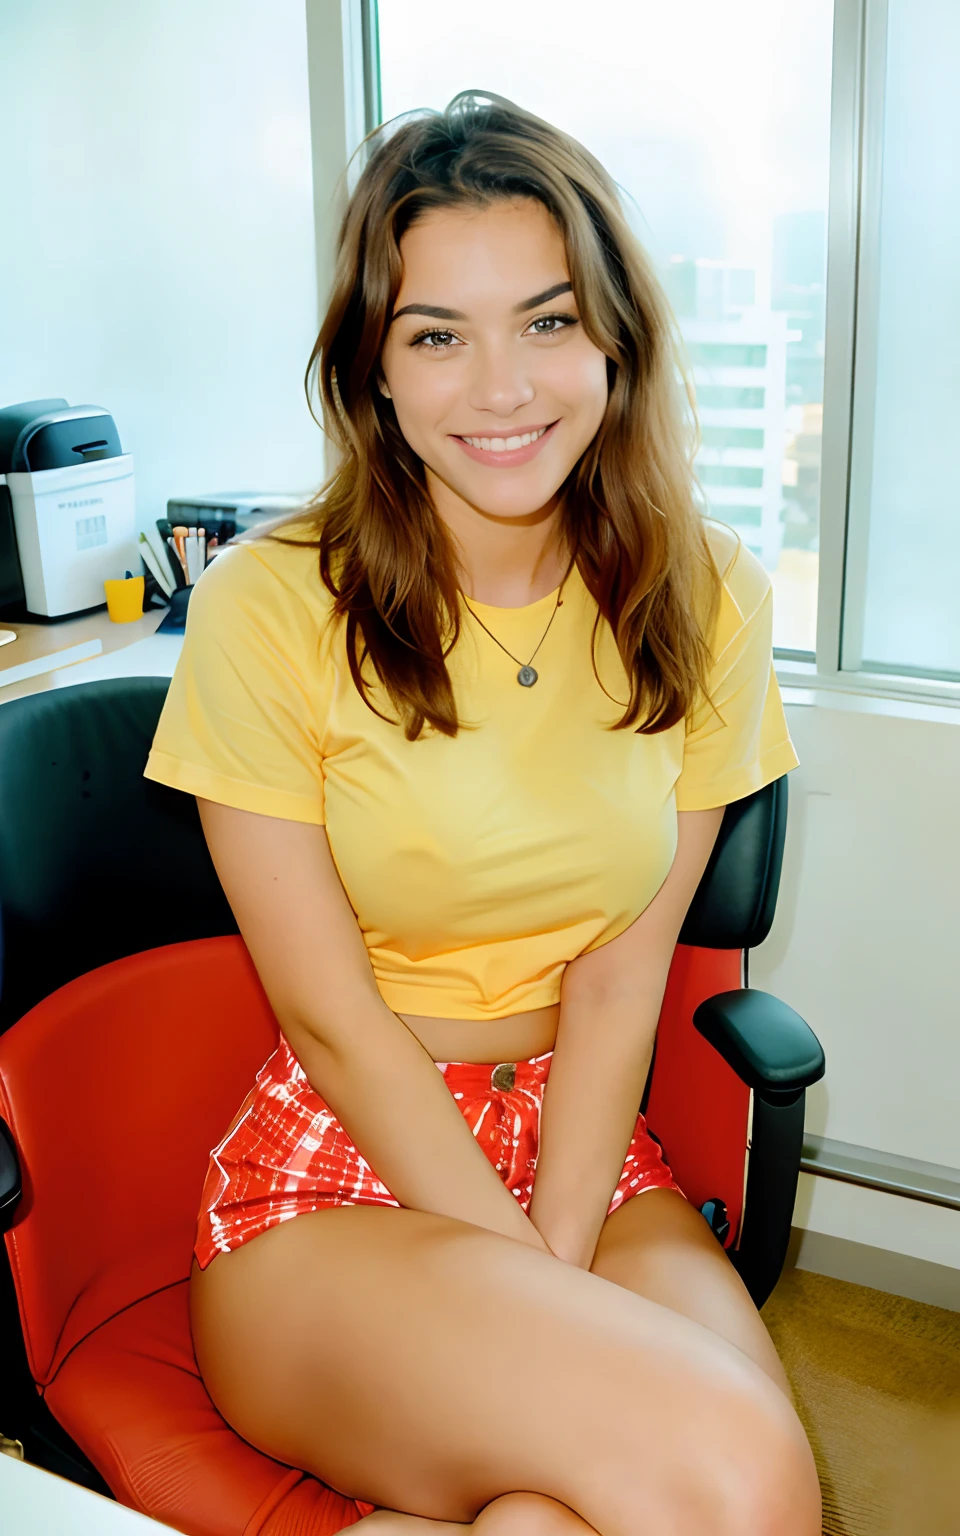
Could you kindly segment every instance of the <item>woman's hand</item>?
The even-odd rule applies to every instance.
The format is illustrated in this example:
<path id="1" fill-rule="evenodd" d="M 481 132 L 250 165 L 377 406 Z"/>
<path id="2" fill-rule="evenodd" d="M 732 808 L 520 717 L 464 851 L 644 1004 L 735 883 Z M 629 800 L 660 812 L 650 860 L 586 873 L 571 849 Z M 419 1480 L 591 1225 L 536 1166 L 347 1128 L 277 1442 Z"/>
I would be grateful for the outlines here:
<path id="1" fill-rule="evenodd" d="M 214 865 L 276 1017 L 310 1083 L 333 1110 L 349 1136 L 403 1207 L 462 1220 L 549 1252 L 547 1244 L 485 1156 L 425 1047 L 380 997 L 361 932 L 340 881 L 322 826 L 269 817 L 199 800 L 201 820 Z"/>
<path id="2" fill-rule="evenodd" d="M 585 1240 L 562 1239 L 558 1236 L 552 1243 L 537 1227 L 535 1219 L 531 1216 L 531 1225 L 536 1233 L 544 1250 L 562 1261 L 587 1270 L 591 1267 L 597 1243 L 591 1244 Z"/>
<path id="3" fill-rule="evenodd" d="M 642 914 L 619 936 L 568 963 L 563 977 L 557 1038 L 541 1111 L 539 1159 L 529 1216 L 558 1258 L 589 1270 L 613 1193 L 621 1176 L 648 1075 L 665 987 L 683 919 L 705 869 L 721 825 L 724 807 L 678 813 L 678 842 L 673 864 L 660 890 Z"/>

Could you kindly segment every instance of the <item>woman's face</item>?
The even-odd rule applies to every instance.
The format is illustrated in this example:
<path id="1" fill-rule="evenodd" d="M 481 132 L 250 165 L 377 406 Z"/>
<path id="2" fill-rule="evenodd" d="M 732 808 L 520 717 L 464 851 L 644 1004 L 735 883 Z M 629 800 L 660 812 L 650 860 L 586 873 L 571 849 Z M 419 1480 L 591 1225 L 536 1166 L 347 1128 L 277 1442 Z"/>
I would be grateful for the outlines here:
<path id="1" fill-rule="evenodd" d="M 402 280 L 382 357 L 382 370 L 403 436 L 426 466 L 428 485 L 438 504 L 445 500 L 442 487 L 482 513 L 509 519 L 528 518 L 546 509 L 599 428 L 608 398 L 607 359 L 585 334 L 572 293 L 563 238 L 547 210 L 534 199 L 502 199 L 482 208 L 437 210 L 411 227 L 401 240 Z"/>

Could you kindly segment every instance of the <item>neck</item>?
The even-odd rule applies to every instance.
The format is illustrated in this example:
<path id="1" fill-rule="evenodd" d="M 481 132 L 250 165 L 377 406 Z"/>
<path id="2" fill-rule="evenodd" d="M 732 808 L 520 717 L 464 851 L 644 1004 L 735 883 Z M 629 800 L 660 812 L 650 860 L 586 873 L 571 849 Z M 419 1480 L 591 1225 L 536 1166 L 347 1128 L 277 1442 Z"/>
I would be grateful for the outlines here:
<path id="1" fill-rule="evenodd" d="M 427 470 L 428 487 L 434 506 L 452 536 L 460 569 L 461 588 L 467 597 L 499 607 L 522 607 L 534 602 L 560 587 L 571 557 L 564 536 L 559 498 L 536 512 L 518 517 L 499 517 L 470 505 Z"/>

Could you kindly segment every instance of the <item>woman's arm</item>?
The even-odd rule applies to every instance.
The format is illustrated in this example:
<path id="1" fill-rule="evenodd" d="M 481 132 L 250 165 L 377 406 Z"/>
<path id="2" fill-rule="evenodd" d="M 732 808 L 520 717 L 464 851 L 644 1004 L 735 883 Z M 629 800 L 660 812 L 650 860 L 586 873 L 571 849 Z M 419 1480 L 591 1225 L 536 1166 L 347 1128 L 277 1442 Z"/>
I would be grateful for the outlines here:
<path id="1" fill-rule="evenodd" d="M 481 1150 L 427 1051 L 379 996 L 361 933 L 338 876 L 323 827 L 246 812 L 199 799 L 201 822 L 216 870 L 276 1017 L 315 1090 L 328 1102 L 359 1149 L 402 1206 L 455 1217 L 548 1251 L 547 1245 Z"/>
<path id="2" fill-rule="evenodd" d="M 678 842 L 674 861 L 663 885 L 643 913 L 617 938 L 569 963 L 564 974 L 557 1042 L 542 1106 L 540 1149 L 530 1216 L 556 1256 L 589 1269 L 612 1194 L 620 1177 L 644 1089 L 669 969 L 682 923 L 707 864 L 722 821 L 724 807 L 678 813 Z"/>

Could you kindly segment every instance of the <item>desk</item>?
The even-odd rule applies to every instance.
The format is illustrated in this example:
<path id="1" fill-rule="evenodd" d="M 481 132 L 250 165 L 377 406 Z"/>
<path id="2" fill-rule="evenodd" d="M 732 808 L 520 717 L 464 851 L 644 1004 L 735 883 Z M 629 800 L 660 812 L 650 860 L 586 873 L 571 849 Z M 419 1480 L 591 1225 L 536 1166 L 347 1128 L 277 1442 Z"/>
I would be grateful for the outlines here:
<path id="1" fill-rule="evenodd" d="M 0 1530 L 4 1536 L 150 1536 L 171 1528 L 47 1472 L 0 1453 Z"/>
<path id="2" fill-rule="evenodd" d="M 113 624 L 105 610 L 50 624 L 5 621 L 0 626 L 15 631 L 17 639 L 0 647 L 0 704 L 11 699 L 57 687 L 108 676 L 171 675 L 182 643 L 182 633 L 153 637 L 166 612 L 166 608 L 150 610 L 137 620 L 127 624 Z M 101 642 L 101 655 L 57 667 L 54 654 L 88 641 Z M 51 657 L 52 669 L 16 682 L 4 683 L 4 670 L 47 657 Z"/>

